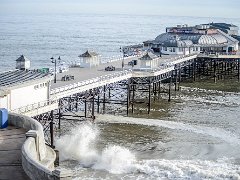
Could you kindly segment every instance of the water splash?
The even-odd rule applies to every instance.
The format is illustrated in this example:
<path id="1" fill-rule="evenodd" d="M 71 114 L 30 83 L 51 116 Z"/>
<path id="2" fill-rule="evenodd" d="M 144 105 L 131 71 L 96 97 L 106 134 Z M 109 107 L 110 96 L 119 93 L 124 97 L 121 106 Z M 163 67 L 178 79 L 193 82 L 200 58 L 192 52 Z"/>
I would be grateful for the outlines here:
<path id="1" fill-rule="evenodd" d="M 86 123 L 86 124 L 78 126 L 72 130 L 69 134 L 67 134 L 56 140 L 56 148 L 60 150 L 60 160 L 76 160 L 80 162 L 83 166 L 87 166 L 88 167 L 95 163 L 98 157 L 98 154 L 95 147 L 99 133 L 99 131 L 97 127 L 89 123 Z"/>
<path id="2" fill-rule="evenodd" d="M 126 148 L 120 146 L 110 145 L 104 148 L 102 152 L 100 153 L 96 150 L 95 146 L 97 142 L 97 139 L 99 135 L 99 130 L 96 125 L 90 124 L 83 124 L 73 129 L 73 130 L 69 133 L 56 140 L 56 148 L 60 150 L 60 160 L 75 160 L 79 162 L 82 167 L 91 167 L 94 169 L 98 169 L 105 170 L 111 173 L 116 174 L 120 174 L 126 172 L 126 169 L 130 169 L 131 165 L 135 160 L 135 155 Z"/>
<path id="3" fill-rule="evenodd" d="M 133 168 L 133 163 L 136 159 L 135 160 L 135 155 L 132 153 L 126 148 L 118 146 L 111 145 L 107 147 L 103 150 L 103 151 L 95 165 L 92 167 L 95 169 L 102 169 L 106 170 L 111 173 L 116 174 L 120 174 L 125 173 L 131 171 L 131 168 Z"/>

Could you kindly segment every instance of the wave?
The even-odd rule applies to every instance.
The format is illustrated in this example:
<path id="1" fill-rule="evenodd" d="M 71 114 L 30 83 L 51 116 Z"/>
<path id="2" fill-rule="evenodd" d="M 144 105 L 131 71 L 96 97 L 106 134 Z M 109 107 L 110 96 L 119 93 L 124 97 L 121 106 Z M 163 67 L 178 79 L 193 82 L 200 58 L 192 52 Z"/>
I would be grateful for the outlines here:
<path id="1" fill-rule="evenodd" d="M 185 131 L 204 135 L 208 135 L 222 140 L 233 145 L 240 145 L 240 138 L 236 135 L 231 132 L 227 131 L 223 129 L 214 127 L 210 127 L 195 125 L 186 124 L 181 122 L 176 122 L 160 120 L 152 119 L 135 118 L 119 116 L 105 115 L 99 115 L 97 119 L 98 122 L 117 123 L 138 124 L 150 126 L 162 127 L 170 129 Z"/>

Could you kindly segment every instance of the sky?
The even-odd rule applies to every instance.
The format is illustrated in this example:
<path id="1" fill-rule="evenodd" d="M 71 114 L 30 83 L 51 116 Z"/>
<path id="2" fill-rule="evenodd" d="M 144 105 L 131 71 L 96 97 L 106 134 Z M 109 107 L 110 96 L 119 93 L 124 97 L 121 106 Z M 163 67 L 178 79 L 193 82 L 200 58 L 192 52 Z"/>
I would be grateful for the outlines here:
<path id="1" fill-rule="evenodd" d="M 186 16 L 209 17 L 240 18 L 240 0 L 0 0 L 0 14 L 6 14 L 16 13 L 20 14 L 31 13 L 69 13 L 112 14 L 156 15 Z"/>

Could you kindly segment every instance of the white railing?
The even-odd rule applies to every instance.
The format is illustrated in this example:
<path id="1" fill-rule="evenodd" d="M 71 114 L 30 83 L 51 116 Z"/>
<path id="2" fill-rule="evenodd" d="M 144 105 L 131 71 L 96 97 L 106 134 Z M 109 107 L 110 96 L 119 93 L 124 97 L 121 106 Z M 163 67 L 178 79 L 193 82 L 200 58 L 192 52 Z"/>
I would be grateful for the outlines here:
<path id="1" fill-rule="evenodd" d="M 181 63 L 185 61 L 186 60 L 184 59 L 189 57 L 198 55 L 198 53 L 193 53 L 195 54 L 192 54 L 181 56 L 176 57 L 172 58 L 171 58 L 167 61 L 172 60 L 172 61 L 166 63 L 166 62 L 161 64 L 158 68 L 156 68 L 152 69 L 152 72 L 155 72 L 168 69 L 170 70 L 173 66 L 173 69 L 175 65 Z"/>
<path id="2" fill-rule="evenodd" d="M 67 85 L 62 87 L 56 88 L 51 90 L 50 94 L 53 95 L 69 90 L 70 90 L 81 87 L 83 86 L 92 84 L 102 82 L 108 80 L 110 80 L 114 78 L 123 76 L 127 75 L 132 74 L 132 71 L 130 70 L 127 70 L 123 71 L 115 73 L 102 76 L 94 78 L 87 80 L 82 81 L 72 84 Z"/>
<path id="3" fill-rule="evenodd" d="M 56 99 L 52 99 L 44 101 L 43 101 L 32 104 L 27 105 L 16 109 L 10 111 L 12 112 L 20 114 L 22 114 L 33 111 L 33 110 L 37 110 L 37 109 L 41 108 L 54 104 L 58 102 Z"/>

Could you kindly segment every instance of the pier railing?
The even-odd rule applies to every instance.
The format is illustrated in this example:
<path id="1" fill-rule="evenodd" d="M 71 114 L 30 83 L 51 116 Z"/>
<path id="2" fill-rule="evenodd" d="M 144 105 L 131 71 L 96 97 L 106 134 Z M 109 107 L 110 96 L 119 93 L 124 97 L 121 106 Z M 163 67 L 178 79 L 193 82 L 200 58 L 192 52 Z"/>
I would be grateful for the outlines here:
<path id="1" fill-rule="evenodd" d="M 50 94 L 52 95 L 56 95 L 56 94 L 70 90 L 81 87 L 87 85 L 93 84 L 95 83 L 99 83 L 104 81 L 113 79 L 114 78 L 123 76 L 127 75 L 132 74 L 132 71 L 130 70 L 126 70 L 119 72 L 98 77 L 87 80 L 81 81 L 77 83 L 70 84 L 62 87 L 56 88 L 51 90 Z"/>
<path id="2" fill-rule="evenodd" d="M 20 114 L 24 114 L 28 112 L 34 111 L 35 110 L 39 110 L 37 109 L 42 108 L 53 104 L 58 103 L 57 99 L 50 99 L 48 100 L 39 102 L 32 104 L 28 104 L 30 105 L 24 106 L 10 111 L 12 112 Z"/>

